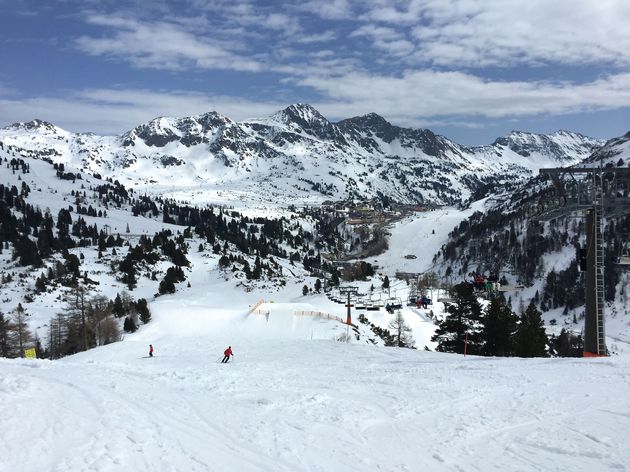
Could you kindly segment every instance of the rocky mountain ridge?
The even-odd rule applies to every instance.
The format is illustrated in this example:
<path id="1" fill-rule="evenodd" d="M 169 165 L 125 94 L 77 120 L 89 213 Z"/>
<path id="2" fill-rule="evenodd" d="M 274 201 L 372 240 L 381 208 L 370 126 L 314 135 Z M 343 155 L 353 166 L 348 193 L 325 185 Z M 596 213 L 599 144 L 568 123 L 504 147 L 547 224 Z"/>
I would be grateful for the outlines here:
<path id="1" fill-rule="evenodd" d="M 397 127 L 375 113 L 332 123 L 308 104 L 294 104 L 265 118 L 236 122 L 216 112 L 181 118 L 159 117 L 118 136 L 71 133 L 42 120 L 16 124 L 0 129 L 0 144 L 23 156 L 46 157 L 86 171 L 118 179 L 151 190 L 198 188 L 202 190 L 253 193 L 262 200 L 289 198 L 299 201 L 319 201 L 327 199 L 388 197 L 402 202 L 426 204 L 456 204 L 490 187 L 504 188 L 530 176 L 542 167 L 576 164 L 604 145 L 603 141 L 565 131 L 547 135 L 518 132 L 499 138 L 491 145 L 471 147 L 463 146 L 429 130 Z"/>

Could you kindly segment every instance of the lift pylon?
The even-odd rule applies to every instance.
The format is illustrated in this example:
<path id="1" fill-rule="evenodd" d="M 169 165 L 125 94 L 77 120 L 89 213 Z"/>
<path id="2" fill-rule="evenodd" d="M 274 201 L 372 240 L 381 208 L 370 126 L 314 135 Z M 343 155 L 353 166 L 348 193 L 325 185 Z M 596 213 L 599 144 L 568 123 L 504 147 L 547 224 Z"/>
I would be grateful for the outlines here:
<path id="1" fill-rule="evenodd" d="M 586 214 L 586 275 L 584 347 L 584 357 L 607 356 L 605 341 L 605 296 L 603 223 L 605 218 L 614 218 L 630 214 L 630 168 L 600 167 L 551 168 L 539 170 L 541 175 L 547 175 L 553 183 L 553 189 L 543 194 L 536 217 L 541 220 L 550 220 L 575 213 Z"/>

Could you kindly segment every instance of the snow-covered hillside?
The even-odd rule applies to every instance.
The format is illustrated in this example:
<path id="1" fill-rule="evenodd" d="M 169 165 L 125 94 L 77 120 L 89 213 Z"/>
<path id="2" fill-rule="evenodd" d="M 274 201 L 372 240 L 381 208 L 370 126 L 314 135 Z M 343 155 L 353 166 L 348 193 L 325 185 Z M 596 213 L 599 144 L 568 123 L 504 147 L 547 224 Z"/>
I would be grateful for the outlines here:
<path id="1" fill-rule="evenodd" d="M 514 132 L 488 146 L 467 148 L 425 129 L 407 129 L 392 125 L 376 113 L 332 123 L 309 105 L 295 104 L 266 118 L 235 122 L 215 112 L 180 119 L 161 117 L 118 136 L 103 136 L 70 133 L 42 120 L 14 124 L 0 130 L 0 146 L 15 156 L 47 157 L 78 169 L 117 179 L 129 186 L 164 195 L 194 194 L 197 201 L 275 201 L 290 198 L 295 202 L 316 203 L 324 200 L 354 197 L 369 198 L 385 195 L 398 201 L 416 203 L 456 204 L 489 186 L 506 185 L 522 180 L 542 167 L 575 164 L 603 145 L 603 141 L 564 131 L 548 135 Z"/>
<path id="2" fill-rule="evenodd" d="M 453 208 L 444 208 L 425 212 L 415 213 L 394 224 L 388 229 L 390 233 L 388 250 L 373 259 L 380 269 L 389 274 L 393 274 L 397 271 L 413 273 L 423 273 L 433 270 L 433 257 L 448 240 L 448 234 L 456 226 L 476 211 L 483 211 L 486 198 L 474 203 L 471 207 L 464 210 Z"/>
<path id="3" fill-rule="evenodd" d="M 623 136 L 612 139 L 606 142 L 605 145 L 592 154 L 585 162 L 586 165 L 600 164 L 619 167 L 626 167 L 630 166 L 630 131 Z"/>

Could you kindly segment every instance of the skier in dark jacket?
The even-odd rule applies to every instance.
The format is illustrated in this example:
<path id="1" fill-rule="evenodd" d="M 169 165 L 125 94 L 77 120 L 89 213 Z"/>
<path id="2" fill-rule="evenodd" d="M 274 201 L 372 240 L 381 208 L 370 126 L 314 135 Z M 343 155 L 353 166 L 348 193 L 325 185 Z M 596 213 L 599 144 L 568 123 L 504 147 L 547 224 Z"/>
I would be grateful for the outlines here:
<path id="1" fill-rule="evenodd" d="M 151 343 L 149 346 L 149 357 L 153 357 L 154 348 L 153 347 Z"/>
<path id="2" fill-rule="evenodd" d="M 220 362 L 225 363 L 229 362 L 230 356 L 234 356 L 230 345 L 224 352 L 224 357 L 222 361 Z"/>

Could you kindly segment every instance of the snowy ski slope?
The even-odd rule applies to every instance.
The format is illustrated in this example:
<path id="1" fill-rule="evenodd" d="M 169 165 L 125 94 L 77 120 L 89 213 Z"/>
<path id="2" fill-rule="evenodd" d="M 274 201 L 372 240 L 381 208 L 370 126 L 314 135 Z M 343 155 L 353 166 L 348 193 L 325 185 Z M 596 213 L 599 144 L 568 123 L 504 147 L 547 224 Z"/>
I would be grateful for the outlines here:
<path id="1" fill-rule="evenodd" d="M 261 315 L 246 316 L 247 302 L 228 305 L 215 293 L 204 296 L 200 289 L 186 298 L 166 297 L 152 305 L 155 321 L 123 341 L 54 362 L 35 360 L 0 360 L 1 471 L 227 471 L 415 471 L 627 470 L 630 454 L 626 441 L 630 434 L 630 363 L 625 356 L 602 359 L 488 359 L 333 341 L 337 323 L 305 318 L 287 323 L 275 321 L 272 309 L 268 324 Z M 217 362 L 228 343 L 235 349 L 235 360 L 226 366 Z M 144 358 L 149 342 L 156 347 L 156 358 Z M 278 316 L 289 307 L 286 301 Z"/>

